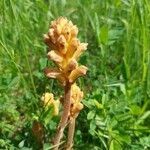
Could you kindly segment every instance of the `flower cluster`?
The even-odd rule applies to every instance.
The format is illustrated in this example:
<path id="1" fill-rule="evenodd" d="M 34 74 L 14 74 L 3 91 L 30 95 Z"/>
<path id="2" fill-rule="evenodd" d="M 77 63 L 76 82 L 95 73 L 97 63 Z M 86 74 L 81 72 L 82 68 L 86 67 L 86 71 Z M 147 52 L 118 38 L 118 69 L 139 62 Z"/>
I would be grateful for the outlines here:
<path id="1" fill-rule="evenodd" d="M 86 74 L 87 69 L 88 68 L 82 65 L 80 67 L 77 62 L 77 60 L 78 58 L 87 47 L 87 43 L 80 43 L 79 39 L 77 37 L 78 32 L 78 28 L 70 21 L 69 21 L 65 18 L 61 17 L 56 20 L 51 22 L 50 28 L 48 33 L 44 35 L 44 40 L 47 45 L 48 45 L 49 49 L 48 54 L 47 54 L 49 59 L 53 61 L 54 61 L 57 66 L 57 67 L 52 69 L 48 68 L 45 69 L 45 75 L 50 78 L 54 78 L 56 79 L 64 86 L 68 83 L 74 83 L 78 77 Z"/>
<path id="2" fill-rule="evenodd" d="M 83 103 L 82 105 L 81 101 L 83 98 L 83 93 L 80 89 L 76 84 L 73 84 L 71 88 L 71 101 L 70 116 L 72 118 L 76 118 L 81 110 L 83 109 Z"/>
<path id="3" fill-rule="evenodd" d="M 54 108 L 53 113 L 54 117 L 56 115 L 58 115 L 59 111 L 59 101 L 58 100 L 54 100 L 54 97 L 52 93 L 48 93 L 48 92 L 44 94 L 43 94 L 42 98 L 41 98 L 45 107 L 53 106 L 52 107 Z"/>

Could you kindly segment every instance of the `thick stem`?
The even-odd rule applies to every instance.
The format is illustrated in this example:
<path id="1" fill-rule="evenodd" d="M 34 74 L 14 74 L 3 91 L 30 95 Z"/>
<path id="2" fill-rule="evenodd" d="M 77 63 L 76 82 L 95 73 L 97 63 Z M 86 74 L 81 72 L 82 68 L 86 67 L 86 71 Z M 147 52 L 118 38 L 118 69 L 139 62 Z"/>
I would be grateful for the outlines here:
<path id="1" fill-rule="evenodd" d="M 70 121 L 69 126 L 68 133 L 67 146 L 66 150 L 71 150 L 73 146 L 73 140 L 75 128 L 75 118 L 74 118 Z"/>
<path id="2" fill-rule="evenodd" d="M 65 92 L 64 99 L 63 108 L 64 106 L 63 111 L 60 122 L 58 126 L 56 134 L 53 141 L 54 146 L 57 146 L 52 150 L 58 150 L 60 141 L 63 135 L 63 133 L 67 123 L 70 110 L 70 106 L 71 102 L 70 103 L 71 93 L 71 84 L 68 83 L 65 87 Z"/>

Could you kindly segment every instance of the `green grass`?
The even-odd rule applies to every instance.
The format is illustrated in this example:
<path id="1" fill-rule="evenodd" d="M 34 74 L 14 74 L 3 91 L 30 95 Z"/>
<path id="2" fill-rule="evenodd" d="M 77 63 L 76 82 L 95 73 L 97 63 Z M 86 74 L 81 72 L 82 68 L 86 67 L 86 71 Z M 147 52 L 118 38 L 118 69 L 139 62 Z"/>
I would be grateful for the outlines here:
<path id="1" fill-rule="evenodd" d="M 148 150 L 150 147 L 150 41 L 150 4 L 149 0 L 78 0 L 12 0 L 1 0 L 0 3 L 0 95 L 0 149 L 26 149 L 35 148 L 36 143 L 31 131 L 33 120 L 38 120 L 43 124 L 45 132 L 45 150 L 51 146 L 49 141 L 55 132 L 56 126 L 58 122 L 58 118 L 53 118 L 49 112 L 45 114 L 41 105 L 40 100 L 41 95 L 46 91 L 53 92 L 56 94 L 62 92 L 57 87 L 57 83 L 44 77 L 43 72 L 44 67 L 52 64 L 47 62 L 46 53 L 46 47 L 43 41 L 43 34 L 48 32 L 49 22 L 60 16 L 65 16 L 73 21 L 79 28 L 79 37 L 81 41 L 89 43 L 87 51 L 80 60 L 81 63 L 89 67 L 88 76 L 78 81 L 85 93 L 83 102 L 85 106 L 78 118 L 74 144 L 74 149 L 101 150 Z"/>

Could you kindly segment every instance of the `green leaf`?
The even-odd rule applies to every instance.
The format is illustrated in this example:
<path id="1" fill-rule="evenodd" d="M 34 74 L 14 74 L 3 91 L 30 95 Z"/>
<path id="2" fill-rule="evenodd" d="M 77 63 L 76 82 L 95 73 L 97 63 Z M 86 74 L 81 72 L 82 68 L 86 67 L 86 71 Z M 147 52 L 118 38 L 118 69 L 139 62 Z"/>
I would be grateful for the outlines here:
<path id="1" fill-rule="evenodd" d="M 121 83 L 120 85 L 120 89 L 125 96 L 126 94 L 126 90 L 125 85 Z"/>
<path id="2" fill-rule="evenodd" d="M 137 116 L 141 114 L 142 108 L 141 108 L 137 105 L 131 105 L 130 108 L 131 108 L 131 112 L 133 115 L 137 115 Z"/>
<path id="3" fill-rule="evenodd" d="M 140 142 L 142 146 L 143 145 L 145 147 L 150 147 L 150 136 L 148 136 L 140 138 Z"/>
<path id="4" fill-rule="evenodd" d="M 100 39 L 103 44 L 107 44 L 108 40 L 108 26 L 104 25 L 100 30 Z"/>
<path id="5" fill-rule="evenodd" d="M 114 137 L 117 141 L 124 142 L 128 144 L 132 143 L 131 142 L 131 139 L 129 135 L 121 134 L 117 135 L 114 136 Z"/>
<path id="6" fill-rule="evenodd" d="M 113 139 L 110 144 L 110 146 L 109 150 L 122 150 L 122 148 L 120 144 L 120 143 Z"/>
<path id="7" fill-rule="evenodd" d="M 99 109 L 103 109 L 103 105 L 96 100 L 94 99 L 93 101 L 95 106 Z"/>
<path id="8" fill-rule="evenodd" d="M 114 0 L 114 4 L 116 7 L 120 6 L 121 2 L 121 0 Z"/>
<path id="9" fill-rule="evenodd" d="M 90 123 L 90 130 L 89 131 L 91 135 L 94 135 L 95 133 L 96 124 L 94 118 Z"/>
<path id="10" fill-rule="evenodd" d="M 40 64 L 40 68 L 41 70 L 45 68 L 47 64 L 47 59 L 45 58 L 40 58 L 39 63 Z"/>
<path id="11" fill-rule="evenodd" d="M 25 140 L 22 140 L 19 144 L 19 146 L 18 144 L 19 148 L 22 148 L 24 145 Z"/>
<path id="12" fill-rule="evenodd" d="M 95 111 L 93 110 L 89 112 L 87 116 L 88 121 L 89 120 L 94 119 L 95 113 Z"/>

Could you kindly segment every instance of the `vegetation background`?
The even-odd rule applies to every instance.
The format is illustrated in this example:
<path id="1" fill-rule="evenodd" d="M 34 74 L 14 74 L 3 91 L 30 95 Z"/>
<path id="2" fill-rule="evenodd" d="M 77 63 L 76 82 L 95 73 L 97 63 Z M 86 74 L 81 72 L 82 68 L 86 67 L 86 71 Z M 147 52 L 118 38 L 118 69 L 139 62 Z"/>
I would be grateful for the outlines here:
<path id="1" fill-rule="evenodd" d="M 36 120 L 42 124 L 44 129 L 44 150 L 51 149 L 50 140 L 55 132 L 59 117 L 53 117 L 51 109 L 45 112 L 41 104 L 41 96 L 45 91 L 52 92 L 56 95 L 62 90 L 55 81 L 47 79 L 43 74 L 43 68 L 48 65 L 54 65 L 47 61 L 46 54 L 46 47 L 43 41 L 43 34 L 48 32 L 49 22 L 60 16 L 65 16 L 78 26 L 79 30 L 79 37 L 81 41 L 89 43 L 88 50 L 82 56 L 80 62 L 89 68 L 87 76 L 79 80 L 79 84 L 85 94 L 83 102 L 85 106 L 77 119 L 74 146 L 75 150 L 83 149 L 84 150 L 146 150 L 150 149 L 150 0 L 0 0 L 0 148 L 3 150 L 26 150 L 35 149 L 36 142 L 36 138 L 33 133 L 33 122 Z"/>

